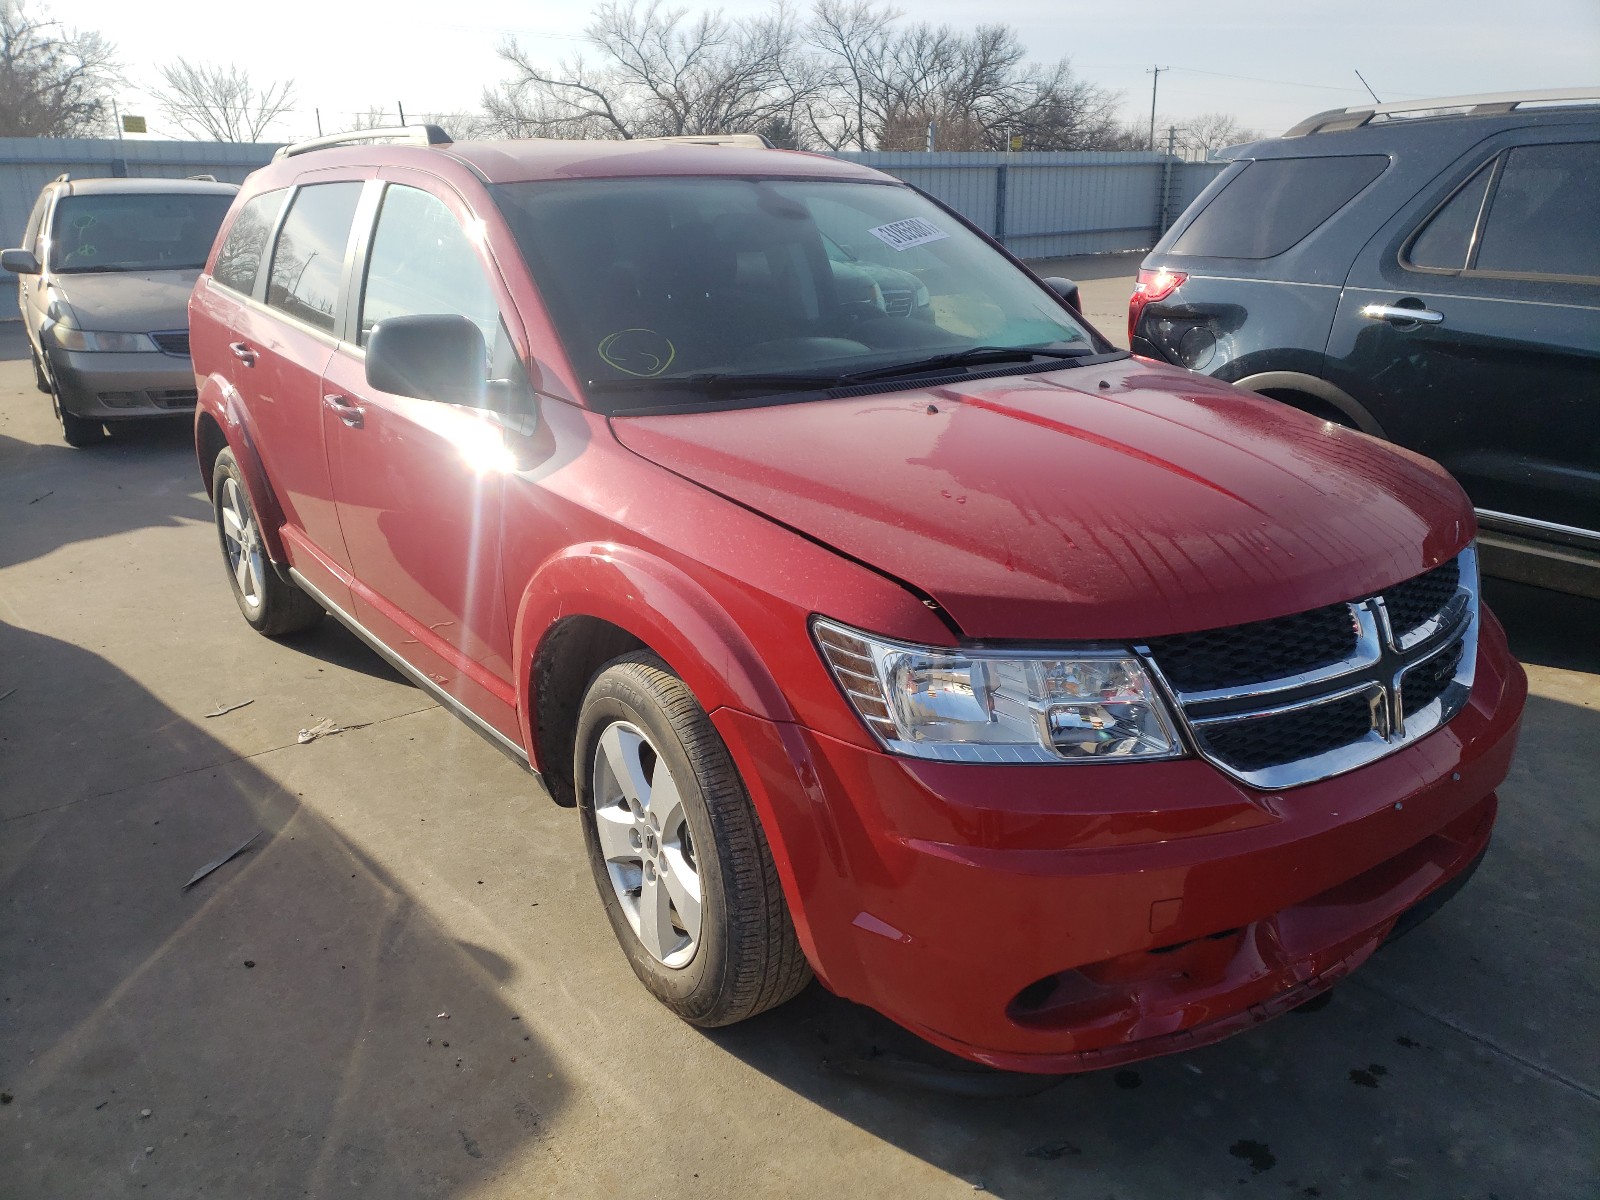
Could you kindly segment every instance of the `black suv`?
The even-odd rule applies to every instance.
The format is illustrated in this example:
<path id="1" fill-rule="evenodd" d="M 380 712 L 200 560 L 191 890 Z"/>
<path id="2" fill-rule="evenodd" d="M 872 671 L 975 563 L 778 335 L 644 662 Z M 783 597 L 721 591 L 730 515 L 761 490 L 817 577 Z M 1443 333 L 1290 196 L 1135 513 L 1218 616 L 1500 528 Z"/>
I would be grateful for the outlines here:
<path id="1" fill-rule="evenodd" d="M 1600 597 L 1600 88 L 1541 93 L 1450 98 L 1322 112 L 1277 138 L 1245 146 L 1144 260 L 1128 317 L 1133 352 L 1201 371 L 1437 458 L 1461 481 L 1477 507 L 1486 572 Z"/>

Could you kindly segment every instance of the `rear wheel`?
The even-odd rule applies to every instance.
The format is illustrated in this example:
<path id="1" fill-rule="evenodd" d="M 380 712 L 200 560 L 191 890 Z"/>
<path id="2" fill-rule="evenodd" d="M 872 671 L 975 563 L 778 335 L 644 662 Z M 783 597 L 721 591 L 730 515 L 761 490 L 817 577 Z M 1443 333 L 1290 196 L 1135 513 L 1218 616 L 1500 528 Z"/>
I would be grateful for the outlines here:
<path id="1" fill-rule="evenodd" d="M 614 661 L 595 678 L 583 702 L 575 748 L 575 777 L 592 871 L 611 925 L 636 975 L 653 994 L 684 1020 L 704 1028 L 736 1023 L 790 999 L 808 983 L 811 973 L 799 946 L 764 832 L 725 745 L 693 695 L 656 655 L 644 651 Z"/>
<path id="2" fill-rule="evenodd" d="M 280 578 L 268 559 L 261 537 L 260 528 L 232 450 L 224 449 L 218 456 L 213 467 L 213 494 L 216 524 L 232 590 L 241 612 L 254 629 L 267 636 L 278 636 L 310 628 L 320 621 L 325 612 L 314 600 L 292 584 Z"/>

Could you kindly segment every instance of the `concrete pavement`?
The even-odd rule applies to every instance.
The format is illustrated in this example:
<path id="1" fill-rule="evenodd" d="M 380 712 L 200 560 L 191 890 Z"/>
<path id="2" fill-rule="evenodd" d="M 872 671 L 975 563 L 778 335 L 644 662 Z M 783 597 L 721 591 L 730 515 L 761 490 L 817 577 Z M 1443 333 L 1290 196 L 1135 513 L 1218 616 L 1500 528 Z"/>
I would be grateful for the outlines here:
<path id="1" fill-rule="evenodd" d="M 1206 1050 L 1073 1079 L 1035 1096 L 972 1100 L 844 1070 L 876 1051 L 941 1062 L 884 1021 L 813 988 L 788 1006 L 735 1029 L 703 1034 L 672 1019 L 633 980 L 593 893 L 575 817 L 333 623 L 280 643 L 254 635 L 235 611 L 182 422 L 76 452 L 61 443 L 10 325 L 1 325 L 0 468 L 0 1105 L 0 1197 L 548 1197 L 955 1196 L 1172 1198 L 1269 1197 L 1584 1197 L 1600 1177 L 1600 977 L 1592 934 L 1600 923 L 1600 648 L 1596 605 L 1498 585 L 1490 593 L 1529 669 L 1534 693 L 1495 843 L 1479 876 L 1441 915 L 1366 965 L 1321 1011 L 1296 1013 Z M 188 877 L 259 830 L 253 847 L 186 892 Z M 295 734 L 324 716 L 354 728 L 302 746 Z"/>

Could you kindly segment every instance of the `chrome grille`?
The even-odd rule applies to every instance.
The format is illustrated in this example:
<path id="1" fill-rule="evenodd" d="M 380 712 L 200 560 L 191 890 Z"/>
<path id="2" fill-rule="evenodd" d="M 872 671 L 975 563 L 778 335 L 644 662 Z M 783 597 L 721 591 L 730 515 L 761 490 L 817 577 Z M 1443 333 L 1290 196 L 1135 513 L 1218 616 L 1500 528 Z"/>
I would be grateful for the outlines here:
<path id="1" fill-rule="evenodd" d="M 1450 720 L 1466 702 L 1475 672 L 1478 617 L 1476 549 L 1468 546 L 1456 559 L 1377 595 L 1284 618 L 1154 640 L 1138 648 L 1175 697 L 1193 743 L 1201 755 L 1241 781 L 1265 790 L 1291 787 L 1351 770 L 1381 758 Z"/>
<path id="2" fill-rule="evenodd" d="M 161 351 L 174 356 L 190 357 L 190 340 L 189 333 L 187 329 L 182 330 L 155 332 L 149 335 Z"/>
<path id="3" fill-rule="evenodd" d="M 913 297 L 911 292 L 907 291 L 883 292 L 885 311 L 888 315 L 904 316 L 911 313 L 913 306 Z"/>

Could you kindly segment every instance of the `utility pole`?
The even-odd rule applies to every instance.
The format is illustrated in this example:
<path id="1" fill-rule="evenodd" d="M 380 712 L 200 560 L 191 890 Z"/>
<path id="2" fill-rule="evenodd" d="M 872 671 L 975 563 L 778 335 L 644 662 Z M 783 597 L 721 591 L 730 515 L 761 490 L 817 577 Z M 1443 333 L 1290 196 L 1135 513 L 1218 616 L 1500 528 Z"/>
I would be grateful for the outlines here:
<path id="1" fill-rule="evenodd" d="M 1159 75 L 1164 71 L 1170 71 L 1170 67 L 1156 66 L 1145 72 L 1153 74 L 1151 111 L 1149 133 L 1149 149 L 1154 152 L 1155 146 L 1155 128 L 1157 93 L 1159 81 Z"/>
<path id="2" fill-rule="evenodd" d="M 936 123 L 930 120 L 927 129 L 927 152 L 931 154 L 936 150 Z"/>

